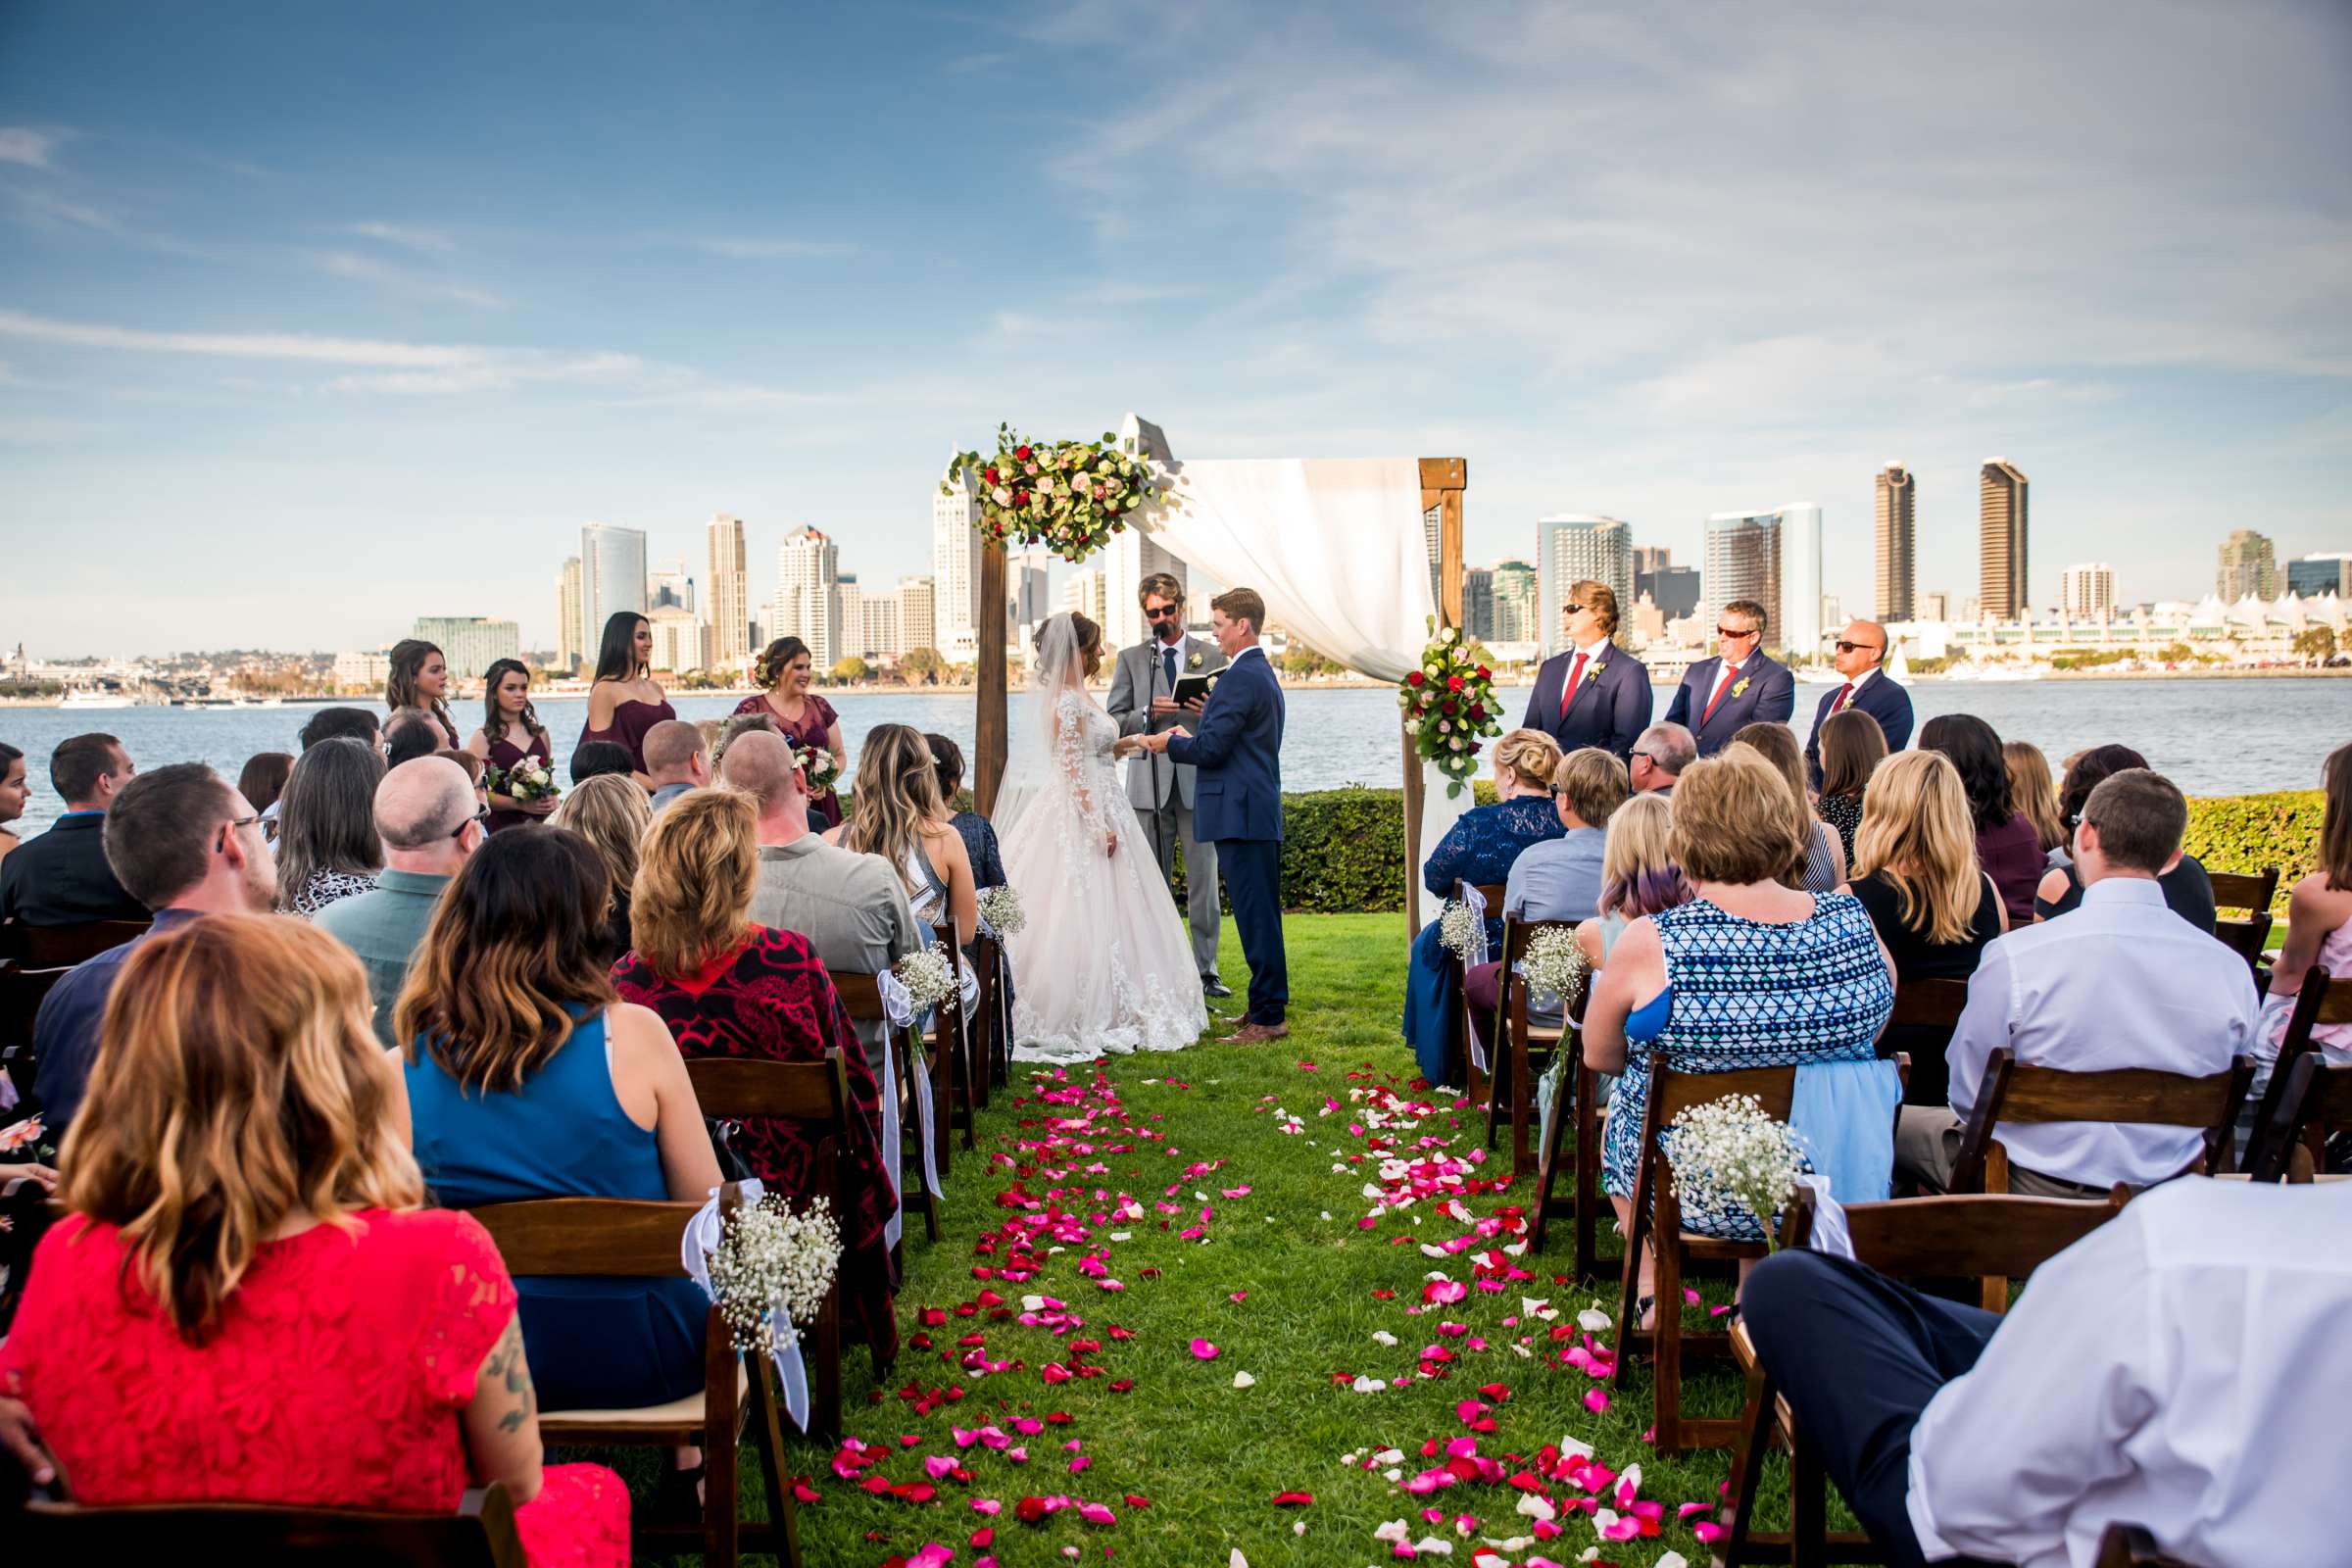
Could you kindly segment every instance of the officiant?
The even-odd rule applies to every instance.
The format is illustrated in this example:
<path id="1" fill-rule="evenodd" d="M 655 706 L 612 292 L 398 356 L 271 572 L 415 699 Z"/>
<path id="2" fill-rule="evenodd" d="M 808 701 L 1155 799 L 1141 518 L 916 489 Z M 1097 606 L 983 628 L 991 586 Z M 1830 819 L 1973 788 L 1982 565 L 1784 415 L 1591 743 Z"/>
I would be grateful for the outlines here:
<path id="1" fill-rule="evenodd" d="M 1168 573 L 1154 573 L 1143 579 L 1138 592 L 1148 630 L 1145 642 L 1120 651 L 1106 707 L 1123 736 L 1161 733 L 1198 718 L 1207 679 L 1229 662 L 1213 641 L 1188 635 L 1184 629 L 1185 585 Z M 1195 767 L 1173 762 L 1164 753 L 1147 752 L 1127 760 L 1126 791 L 1173 892 L 1175 854 L 1181 844 L 1187 874 L 1187 906 L 1193 953 L 1204 994 L 1218 999 L 1232 995 L 1217 971 L 1220 903 L 1215 845 L 1194 837 Z"/>

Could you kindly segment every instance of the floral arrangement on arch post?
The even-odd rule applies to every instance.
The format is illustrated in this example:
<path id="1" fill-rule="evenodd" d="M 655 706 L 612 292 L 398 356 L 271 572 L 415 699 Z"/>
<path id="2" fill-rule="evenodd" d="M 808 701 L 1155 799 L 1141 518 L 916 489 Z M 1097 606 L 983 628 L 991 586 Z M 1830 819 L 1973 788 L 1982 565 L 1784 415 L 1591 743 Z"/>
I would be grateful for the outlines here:
<path id="1" fill-rule="evenodd" d="M 1447 776 L 1447 796 L 1458 797 L 1475 779 L 1482 741 L 1502 733 L 1491 669 L 1475 661 L 1457 628 L 1439 628 L 1435 615 L 1427 620 L 1434 637 L 1422 654 L 1419 664 L 1400 681 L 1397 701 L 1418 755 Z"/>
<path id="2" fill-rule="evenodd" d="M 1120 450 L 1115 435 L 1106 431 L 1099 441 L 1032 441 L 1001 423 L 996 453 L 960 452 L 951 460 L 939 493 L 949 495 L 969 476 L 976 481 L 982 509 L 977 528 L 987 538 L 1049 548 L 1072 564 L 1080 563 L 1123 529 L 1148 499 L 1168 494 L 1169 486 L 1148 459 Z"/>

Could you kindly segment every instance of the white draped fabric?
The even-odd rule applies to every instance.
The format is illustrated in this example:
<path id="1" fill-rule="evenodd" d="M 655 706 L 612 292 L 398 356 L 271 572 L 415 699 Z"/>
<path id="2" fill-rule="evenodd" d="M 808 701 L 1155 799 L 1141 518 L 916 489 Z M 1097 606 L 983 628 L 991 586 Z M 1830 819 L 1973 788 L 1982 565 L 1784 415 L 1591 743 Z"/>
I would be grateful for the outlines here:
<path id="1" fill-rule="evenodd" d="M 1397 681 L 1418 664 L 1436 607 L 1432 593 L 1418 460 L 1175 460 L 1158 428 L 1129 414 L 1122 439 L 1166 464 L 1176 482 L 1174 507 L 1150 509 L 1147 529 L 1157 543 L 1224 585 L 1252 587 L 1265 599 L 1269 616 L 1315 651 L 1376 680 Z M 1422 850 L 1426 856 L 1472 802 L 1469 793 L 1449 799 L 1443 774 L 1423 763 Z M 1405 880 L 1416 926 L 1436 916 L 1415 866 Z"/>

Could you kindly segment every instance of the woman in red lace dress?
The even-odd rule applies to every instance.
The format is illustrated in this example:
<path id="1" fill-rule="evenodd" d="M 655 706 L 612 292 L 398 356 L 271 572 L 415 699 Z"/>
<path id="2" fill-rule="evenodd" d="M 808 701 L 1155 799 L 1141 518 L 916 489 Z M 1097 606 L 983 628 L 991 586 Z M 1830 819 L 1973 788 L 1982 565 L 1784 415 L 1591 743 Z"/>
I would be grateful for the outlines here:
<path id="1" fill-rule="evenodd" d="M 0 1438 L 42 1481 L 61 1481 L 74 1501 L 94 1505 L 218 1501 L 446 1513 L 471 1485 L 505 1484 L 530 1562 L 541 1567 L 627 1562 L 629 1498 L 617 1476 L 598 1465 L 544 1466 L 512 1282 L 485 1231 L 465 1214 L 421 1209 L 422 1180 L 387 1114 L 392 1071 L 374 1039 L 363 969 L 332 938 L 298 920 L 212 914 L 141 945 L 116 982 L 87 1097 L 67 1144 L 62 1196 L 71 1212 L 42 1239 L 15 1328 L 0 1349 Z"/>
<path id="2" fill-rule="evenodd" d="M 801 638 L 787 636 L 769 643 L 755 664 L 755 677 L 765 690 L 740 702 L 734 714 L 767 714 L 775 720 L 779 731 L 798 750 L 830 752 L 837 772 L 846 767 L 846 750 L 837 712 L 825 699 L 811 691 L 814 658 Z M 809 815 L 813 831 L 821 832 L 839 824 L 843 812 L 834 787 L 811 794 Z"/>
<path id="3" fill-rule="evenodd" d="M 880 1088 L 827 972 L 804 936 L 750 921 L 758 864 L 758 815 L 751 797 L 728 789 L 688 792 L 657 817 L 643 844 L 631 907 L 635 947 L 612 969 L 620 998 L 659 1012 L 686 1057 L 722 1056 L 815 1062 L 836 1048 L 842 1053 L 853 1113 L 853 1146 L 840 1153 L 850 1198 L 836 1200 L 845 1251 L 841 1272 L 846 1316 L 872 1348 L 877 1366 L 887 1363 L 897 1348 L 890 1251 L 882 1231 L 895 1200 L 882 1160 Z M 801 1123 L 755 1117 L 744 1120 L 739 1152 L 763 1184 L 793 1196 L 813 1196 L 815 1143 Z"/>

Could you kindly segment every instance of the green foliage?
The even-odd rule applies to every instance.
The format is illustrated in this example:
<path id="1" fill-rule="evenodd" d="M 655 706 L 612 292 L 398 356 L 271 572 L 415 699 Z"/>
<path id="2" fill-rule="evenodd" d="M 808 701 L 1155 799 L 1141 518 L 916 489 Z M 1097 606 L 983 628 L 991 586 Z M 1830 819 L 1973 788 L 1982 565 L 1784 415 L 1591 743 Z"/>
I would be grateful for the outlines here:
<path id="1" fill-rule="evenodd" d="M 2333 629 L 2326 625 L 2314 625 L 2297 634 L 2292 645 L 2295 653 L 2301 658 L 2325 661 L 2337 652 L 2337 639 Z"/>
<path id="2" fill-rule="evenodd" d="M 868 678 L 871 670 L 863 659 L 854 656 L 842 658 L 833 665 L 830 673 L 832 680 L 848 683 L 861 682 Z"/>
<path id="3" fill-rule="evenodd" d="M 2191 799 L 2183 848 L 2210 870 L 2256 873 L 2275 866 L 2281 872 L 2275 907 L 2282 913 L 2294 882 L 2316 869 L 2326 798 L 2319 789 L 2231 797 Z"/>

